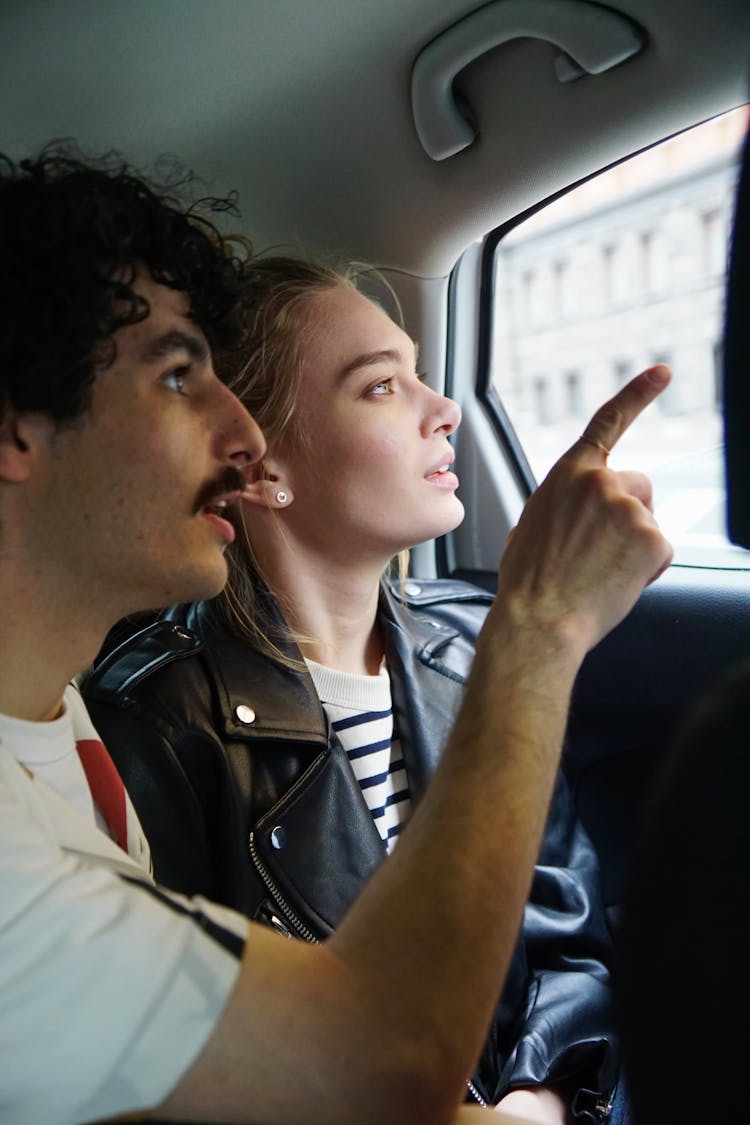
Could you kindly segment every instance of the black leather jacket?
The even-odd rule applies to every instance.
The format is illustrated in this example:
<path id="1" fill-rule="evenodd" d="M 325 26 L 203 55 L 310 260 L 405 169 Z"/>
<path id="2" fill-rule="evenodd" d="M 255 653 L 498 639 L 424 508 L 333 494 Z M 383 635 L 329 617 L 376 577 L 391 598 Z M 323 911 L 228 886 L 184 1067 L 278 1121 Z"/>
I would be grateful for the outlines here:
<path id="1" fill-rule="evenodd" d="M 386 853 L 344 752 L 329 725 L 305 666 L 290 668 L 264 657 L 228 628 L 211 602 L 173 608 L 102 656 L 82 684 L 88 708 L 129 789 L 150 842 L 157 880 L 184 893 L 201 893 L 310 941 L 329 934 Z M 605 963 L 610 953 L 594 851 L 576 818 L 563 776 L 559 777 L 522 930 L 476 1080 L 488 1102 L 495 1103 L 511 1087 L 544 1084 L 558 1087 L 582 1108 L 595 1102 L 581 1087 L 607 1094 L 612 1083 L 612 1003 Z M 404 602 L 393 585 L 382 585 L 380 616 L 392 686 L 394 716 L 415 801 L 429 781 L 454 720 L 490 596 L 465 582 L 409 582 Z M 299 660 L 297 647 L 288 643 L 288 655 Z M 605 1120 L 601 1111 L 583 1120 Z"/>

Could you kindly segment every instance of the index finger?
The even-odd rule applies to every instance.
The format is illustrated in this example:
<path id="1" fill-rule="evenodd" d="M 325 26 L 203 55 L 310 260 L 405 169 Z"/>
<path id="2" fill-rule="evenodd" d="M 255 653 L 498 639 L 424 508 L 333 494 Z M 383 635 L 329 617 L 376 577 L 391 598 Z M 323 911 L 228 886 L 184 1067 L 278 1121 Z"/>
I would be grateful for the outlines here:
<path id="1" fill-rule="evenodd" d="M 606 456 L 640 413 L 661 393 L 671 380 L 671 369 L 663 364 L 658 364 L 634 377 L 614 396 L 599 408 L 589 422 L 577 443 L 573 447 L 574 451 L 581 444 L 598 450 Z"/>

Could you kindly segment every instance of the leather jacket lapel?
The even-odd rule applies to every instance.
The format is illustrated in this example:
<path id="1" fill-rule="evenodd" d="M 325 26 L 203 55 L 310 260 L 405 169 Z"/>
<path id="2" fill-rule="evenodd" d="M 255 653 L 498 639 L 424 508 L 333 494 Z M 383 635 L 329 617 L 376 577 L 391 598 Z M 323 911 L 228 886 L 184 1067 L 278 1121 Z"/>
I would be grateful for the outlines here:
<path id="1" fill-rule="evenodd" d="M 385 640 L 387 663 L 390 671 L 395 719 L 406 765 L 412 797 L 416 800 L 421 796 L 435 769 L 450 731 L 462 697 L 467 669 L 447 661 L 447 650 L 454 650 L 450 642 L 459 635 L 456 630 L 417 614 L 401 603 L 389 587 L 384 583 L 381 592 L 381 623 Z"/>

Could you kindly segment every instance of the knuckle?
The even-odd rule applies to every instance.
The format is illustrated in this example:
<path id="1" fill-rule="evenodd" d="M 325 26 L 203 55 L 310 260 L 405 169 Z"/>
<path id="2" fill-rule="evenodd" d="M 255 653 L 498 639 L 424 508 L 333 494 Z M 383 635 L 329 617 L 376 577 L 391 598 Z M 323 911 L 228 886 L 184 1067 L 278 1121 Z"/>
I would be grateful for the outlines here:
<path id="1" fill-rule="evenodd" d="M 617 431 L 622 427 L 624 419 L 624 412 L 616 403 L 610 402 L 600 408 L 594 416 L 590 425 L 596 424 L 596 428 L 608 431 Z"/>
<path id="2" fill-rule="evenodd" d="M 610 471 L 605 468 L 595 467 L 589 467 L 578 473 L 578 484 L 584 495 L 594 501 L 600 501 L 608 497 L 610 490 Z"/>

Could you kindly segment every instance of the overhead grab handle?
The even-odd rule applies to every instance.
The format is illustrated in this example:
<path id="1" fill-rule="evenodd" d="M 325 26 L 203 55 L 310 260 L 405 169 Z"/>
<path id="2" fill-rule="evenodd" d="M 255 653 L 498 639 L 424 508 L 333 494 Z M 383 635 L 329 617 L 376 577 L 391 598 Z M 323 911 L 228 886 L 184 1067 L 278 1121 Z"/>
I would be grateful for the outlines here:
<path id="1" fill-rule="evenodd" d="M 436 161 L 443 160 L 468 147 L 475 139 L 476 131 L 459 109 L 453 90 L 454 79 L 465 67 L 492 49 L 513 39 L 527 37 L 545 40 L 561 48 L 564 53 L 555 60 L 556 73 L 561 82 L 572 81 L 586 73 L 597 74 L 616 66 L 639 51 L 645 42 L 645 35 L 630 19 L 616 12 L 582 0 L 493 0 L 442 32 L 421 51 L 414 63 L 411 84 L 413 114 L 417 133 L 427 154 Z"/>

